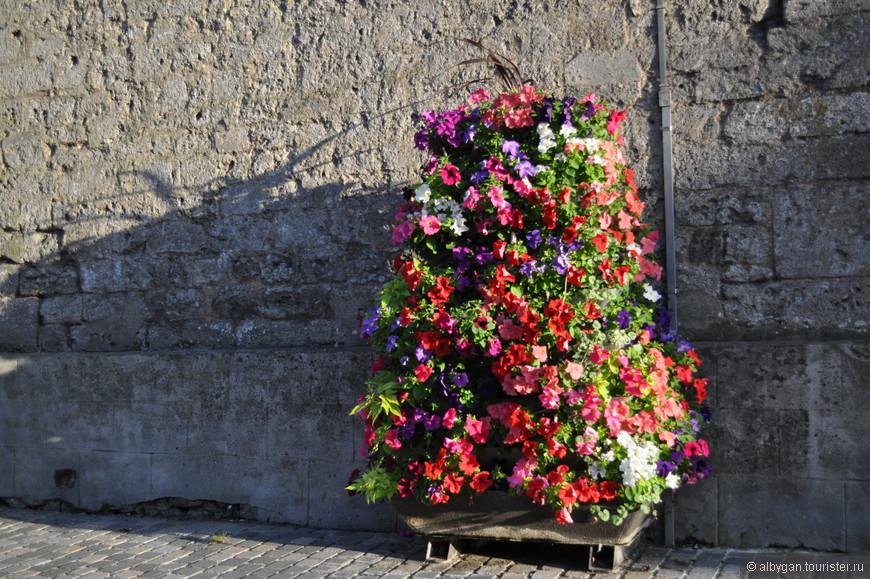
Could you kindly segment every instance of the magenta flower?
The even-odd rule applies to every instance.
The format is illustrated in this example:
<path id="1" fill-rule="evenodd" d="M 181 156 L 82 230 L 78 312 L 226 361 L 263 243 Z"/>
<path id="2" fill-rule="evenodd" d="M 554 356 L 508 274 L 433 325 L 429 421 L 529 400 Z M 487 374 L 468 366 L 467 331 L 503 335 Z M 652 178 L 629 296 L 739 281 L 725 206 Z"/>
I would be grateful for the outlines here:
<path id="1" fill-rule="evenodd" d="M 439 173 L 445 185 L 450 186 L 455 184 L 461 181 L 461 176 L 457 167 L 451 164 L 447 164 Z"/>

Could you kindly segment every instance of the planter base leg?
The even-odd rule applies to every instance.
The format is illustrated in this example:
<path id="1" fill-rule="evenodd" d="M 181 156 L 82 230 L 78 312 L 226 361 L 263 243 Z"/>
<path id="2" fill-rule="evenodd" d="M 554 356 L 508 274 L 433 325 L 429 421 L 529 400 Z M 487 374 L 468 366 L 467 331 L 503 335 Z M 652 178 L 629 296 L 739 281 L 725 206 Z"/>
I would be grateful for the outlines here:
<path id="1" fill-rule="evenodd" d="M 640 541 L 640 535 L 628 545 L 621 546 L 603 545 L 594 545 L 589 547 L 588 567 L 589 571 L 611 571 L 618 570 L 623 564 L 632 554 L 637 547 Z"/>
<path id="2" fill-rule="evenodd" d="M 448 540 L 430 540 L 427 545 L 426 556 L 426 560 L 450 560 L 460 555 L 462 551 L 461 547 L 461 543 Z"/>

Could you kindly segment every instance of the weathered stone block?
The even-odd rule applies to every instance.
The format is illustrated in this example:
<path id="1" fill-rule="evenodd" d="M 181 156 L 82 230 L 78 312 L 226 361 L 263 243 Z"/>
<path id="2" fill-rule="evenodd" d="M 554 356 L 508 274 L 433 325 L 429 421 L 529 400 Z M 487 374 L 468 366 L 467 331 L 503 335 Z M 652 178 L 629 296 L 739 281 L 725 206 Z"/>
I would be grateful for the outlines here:
<path id="1" fill-rule="evenodd" d="M 49 499 L 62 499 L 79 505 L 81 494 L 81 485 L 77 477 L 81 467 L 79 451 L 60 449 L 51 449 L 25 446 L 14 449 L 15 471 L 15 488 L 12 496 L 19 498 L 30 504 L 39 505 Z"/>
<path id="2" fill-rule="evenodd" d="M 19 269 L 20 283 L 20 294 L 26 296 L 47 296 L 61 294 L 74 294 L 78 292 L 78 282 L 79 278 L 77 268 L 72 265 L 57 263 L 36 263 L 25 266 Z"/>
<path id="3" fill-rule="evenodd" d="M 15 463 L 14 449 L 10 446 L 0 446 L 0 497 L 15 497 L 14 482 Z"/>
<path id="4" fill-rule="evenodd" d="M 0 351 L 35 351 L 37 346 L 37 335 L 39 300 L 35 298 L 25 297 L 0 297 L 0 327 L 9 329 L 14 327 L 14 331 L 7 331 L 0 332 Z"/>
<path id="5" fill-rule="evenodd" d="M 785 3 L 784 12 L 786 20 L 791 23 L 795 23 L 800 22 L 807 18 L 815 18 L 840 14 L 848 14 L 858 12 L 861 8 L 853 2 L 846 0 L 789 0 Z"/>
<path id="6" fill-rule="evenodd" d="M 147 487 L 141 483 L 150 479 L 150 466 L 151 456 L 145 453 L 125 452 L 92 452 L 81 452 L 77 485 L 79 489 L 81 507 L 90 510 L 98 510 L 105 506 L 120 506 L 144 501 L 153 498 L 148 495 Z"/>
<path id="7" fill-rule="evenodd" d="M 734 474 L 751 473 L 757 476 L 776 476 L 779 471 L 780 442 L 778 429 L 779 412 L 762 408 L 742 409 L 738 410 L 719 407 L 715 413 L 714 420 L 708 425 L 705 437 L 711 446 L 711 461 L 715 466 L 717 474 Z"/>
<path id="8" fill-rule="evenodd" d="M 57 235 L 52 233 L 28 233 L 0 231 L 0 257 L 6 261 L 18 264 L 23 264 L 51 258 L 55 256 L 59 248 Z"/>
<path id="9" fill-rule="evenodd" d="M 13 265 L 4 265 L 0 265 L 0 296 L 8 297 L 12 297 L 18 292 L 19 282 L 19 273 L 20 267 Z"/>
<path id="10" fill-rule="evenodd" d="M 730 337 L 754 340 L 768 338 L 797 337 L 812 337 L 818 339 L 862 339 L 870 329 L 867 314 L 868 308 L 863 288 L 867 287 L 867 278 L 857 277 L 836 279 L 770 281 L 746 284 L 722 283 L 723 308 Z"/>
<path id="11" fill-rule="evenodd" d="M 676 541 L 715 545 L 719 545 L 718 536 L 718 477 L 714 476 L 696 484 L 684 486 L 674 493 L 674 515 L 675 537 Z"/>
<path id="12" fill-rule="evenodd" d="M 870 552 L 870 483 L 853 481 L 846 481 L 845 487 L 846 539 L 845 552 L 850 553 L 865 553 Z"/>
<path id="13" fill-rule="evenodd" d="M 308 525 L 318 527 L 357 530 L 392 531 L 396 529 L 398 522 L 396 513 L 388 503 L 384 502 L 368 504 L 359 496 L 351 497 L 345 489 L 353 467 L 362 468 L 363 464 L 355 464 L 345 461 L 327 460 L 325 456 L 323 460 L 314 460 L 309 465 L 309 477 L 310 501 L 323 507 L 309 511 Z"/>
<path id="14" fill-rule="evenodd" d="M 719 475 L 719 543 L 724 546 L 743 547 L 804 547 L 812 545 L 821 551 L 845 550 L 845 535 L 844 490 L 843 485 L 824 480 L 799 479 L 791 476 L 783 477 L 762 477 L 747 472 L 741 475 Z"/>
<path id="15" fill-rule="evenodd" d="M 311 286 L 286 286 L 272 287 L 265 290 L 263 294 L 263 304 L 258 307 L 258 312 L 267 318 L 272 319 L 302 320 L 311 319 L 329 319 L 333 317 L 331 293 L 332 287 L 326 284 Z"/>
<path id="16" fill-rule="evenodd" d="M 231 348 L 235 345 L 235 338 L 233 324 L 225 321 L 206 321 L 190 320 L 169 325 L 151 326 L 147 328 L 146 344 L 149 350 L 165 350 L 199 348 L 215 348 L 221 350 Z"/>
<path id="17" fill-rule="evenodd" d="M 245 503 L 260 510 L 260 520 L 272 522 L 283 522 L 305 525 L 308 519 L 308 463 L 303 461 L 277 461 L 245 457 L 156 454 L 151 457 L 151 497 L 179 497 L 193 499 L 207 497 L 213 500 L 229 503 Z"/>
<path id="18" fill-rule="evenodd" d="M 762 407 L 774 410 L 793 410 L 829 408 L 835 411 L 841 410 L 846 404 L 842 397 L 841 386 L 845 382 L 842 367 L 843 357 L 836 347 L 820 345 L 759 345 L 725 347 L 718 350 L 718 366 L 717 381 L 723 385 L 718 391 L 718 405 L 724 408 L 741 408 Z"/>
<path id="19" fill-rule="evenodd" d="M 773 222 L 773 248 L 778 276 L 786 278 L 870 276 L 870 260 L 865 259 L 870 246 L 870 236 L 866 224 L 866 211 L 868 207 L 866 185 L 832 183 L 825 186 L 825 194 L 821 197 L 815 188 L 809 185 L 794 187 L 773 196 L 773 210 L 777 218 Z M 813 235 L 806 234 L 812 230 Z"/>
<path id="20" fill-rule="evenodd" d="M 82 323 L 82 295 L 64 295 L 44 298 L 40 302 L 40 319 L 42 323 L 48 324 L 71 323 Z"/>
<path id="21" fill-rule="evenodd" d="M 70 351 L 71 347 L 71 342 L 67 325 L 60 325 L 42 324 L 38 330 L 38 347 L 40 351 L 63 352 Z"/>
<path id="22" fill-rule="evenodd" d="M 233 398 L 228 392 L 216 388 L 206 392 L 200 392 L 191 402 L 186 423 L 189 430 L 186 443 L 182 448 L 184 452 L 197 455 L 229 455 L 245 457 L 266 457 L 269 453 L 269 439 L 268 434 L 271 422 L 278 420 L 302 423 L 291 413 L 278 416 L 273 406 L 256 404 Z"/>
<path id="23" fill-rule="evenodd" d="M 301 459 L 315 457 L 330 457 L 341 460 L 352 461 L 356 450 L 352 444 L 354 430 L 360 427 L 358 420 L 349 415 L 350 408 L 337 404 L 319 404 L 293 407 L 280 406 L 269 426 L 269 451 L 271 456 L 295 459 Z"/>

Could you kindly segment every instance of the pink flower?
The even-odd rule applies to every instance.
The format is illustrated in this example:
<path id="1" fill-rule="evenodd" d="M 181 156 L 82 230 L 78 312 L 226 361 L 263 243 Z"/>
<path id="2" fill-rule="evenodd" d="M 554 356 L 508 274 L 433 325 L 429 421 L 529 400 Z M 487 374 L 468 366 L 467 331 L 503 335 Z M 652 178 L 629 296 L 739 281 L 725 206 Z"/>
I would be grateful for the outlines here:
<path id="1" fill-rule="evenodd" d="M 562 392 L 562 389 L 557 386 L 546 385 L 542 387 L 542 392 L 539 396 L 542 406 L 549 409 L 557 409 L 559 405 L 559 396 Z"/>
<path id="2" fill-rule="evenodd" d="M 445 185 L 450 186 L 455 184 L 461 181 L 461 176 L 457 167 L 451 164 L 447 164 L 439 173 Z"/>
<path id="3" fill-rule="evenodd" d="M 451 429 L 452 428 L 456 418 L 457 412 L 455 408 L 449 408 L 445 413 L 442 418 L 442 426 L 447 429 Z"/>
<path id="4" fill-rule="evenodd" d="M 522 485 L 525 479 L 531 476 L 531 471 L 537 467 L 537 461 L 533 459 L 521 458 L 516 464 L 513 469 L 513 474 L 507 479 L 510 487 L 513 488 L 517 486 Z"/>
<path id="5" fill-rule="evenodd" d="M 391 430 L 386 433 L 385 442 L 390 448 L 397 449 L 401 448 L 402 444 L 398 438 L 399 432 L 396 430 Z"/>
<path id="6" fill-rule="evenodd" d="M 617 397 L 612 399 L 605 410 L 604 414 L 605 416 L 607 427 L 613 431 L 618 430 L 623 422 L 627 419 L 630 411 L 629 407 L 622 398 Z"/>
<path id="7" fill-rule="evenodd" d="M 428 235 L 433 235 L 439 231 L 440 231 L 441 226 L 437 218 L 433 215 L 427 215 L 422 217 L 420 221 L 420 225 L 425 233 Z"/>
<path id="8" fill-rule="evenodd" d="M 401 223 L 394 228 L 392 232 L 392 244 L 395 245 L 401 243 L 410 237 L 416 226 L 412 221 L 406 221 Z"/>
<path id="9" fill-rule="evenodd" d="M 567 361 L 565 366 L 565 370 L 571 378 L 575 381 L 579 380 L 584 374 L 584 369 L 582 364 L 576 363 L 572 361 Z"/>
<path id="10" fill-rule="evenodd" d="M 596 444 L 599 438 L 597 432 L 589 426 L 587 426 L 582 437 L 578 437 L 575 446 L 577 453 L 583 455 L 591 455 L 594 453 Z"/>
<path id="11" fill-rule="evenodd" d="M 470 417 L 466 421 L 466 429 L 469 435 L 475 443 L 484 444 L 489 434 L 491 426 L 491 420 L 488 416 L 481 420 L 477 420 Z"/>
<path id="12" fill-rule="evenodd" d="M 555 519 L 561 524 L 566 524 L 574 522 L 570 515 L 571 509 L 566 507 L 557 511 L 555 515 Z"/>

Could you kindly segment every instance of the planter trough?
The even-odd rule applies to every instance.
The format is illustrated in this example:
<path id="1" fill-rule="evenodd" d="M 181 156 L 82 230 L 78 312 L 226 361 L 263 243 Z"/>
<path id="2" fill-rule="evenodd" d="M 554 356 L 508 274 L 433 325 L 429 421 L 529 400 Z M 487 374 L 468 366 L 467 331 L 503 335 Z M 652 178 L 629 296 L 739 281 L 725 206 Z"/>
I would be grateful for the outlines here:
<path id="1" fill-rule="evenodd" d="M 391 503 L 399 515 L 412 531 L 428 539 L 427 558 L 449 559 L 459 554 L 472 541 L 490 540 L 499 541 L 521 541 L 564 544 L 582 546 L 582 552 L 588 555 L 589 570 L 612 570 L 619 567 L 637 545 L 641 537 L 641 531 L 651 522 L 651 517 L 639 511 L 633 513 L 618 526 L 591 516 L 587 509 L 577 508 L 572 512 L 573 524 L 561 525 L 554 519 L 552 509 L 532 504 L 528 499 L 509 495 L 503 492 L 491 491 L 462 503 L 457 502 L 435 505 L 427 505 L 413 499 L 393 498 Z"/>

